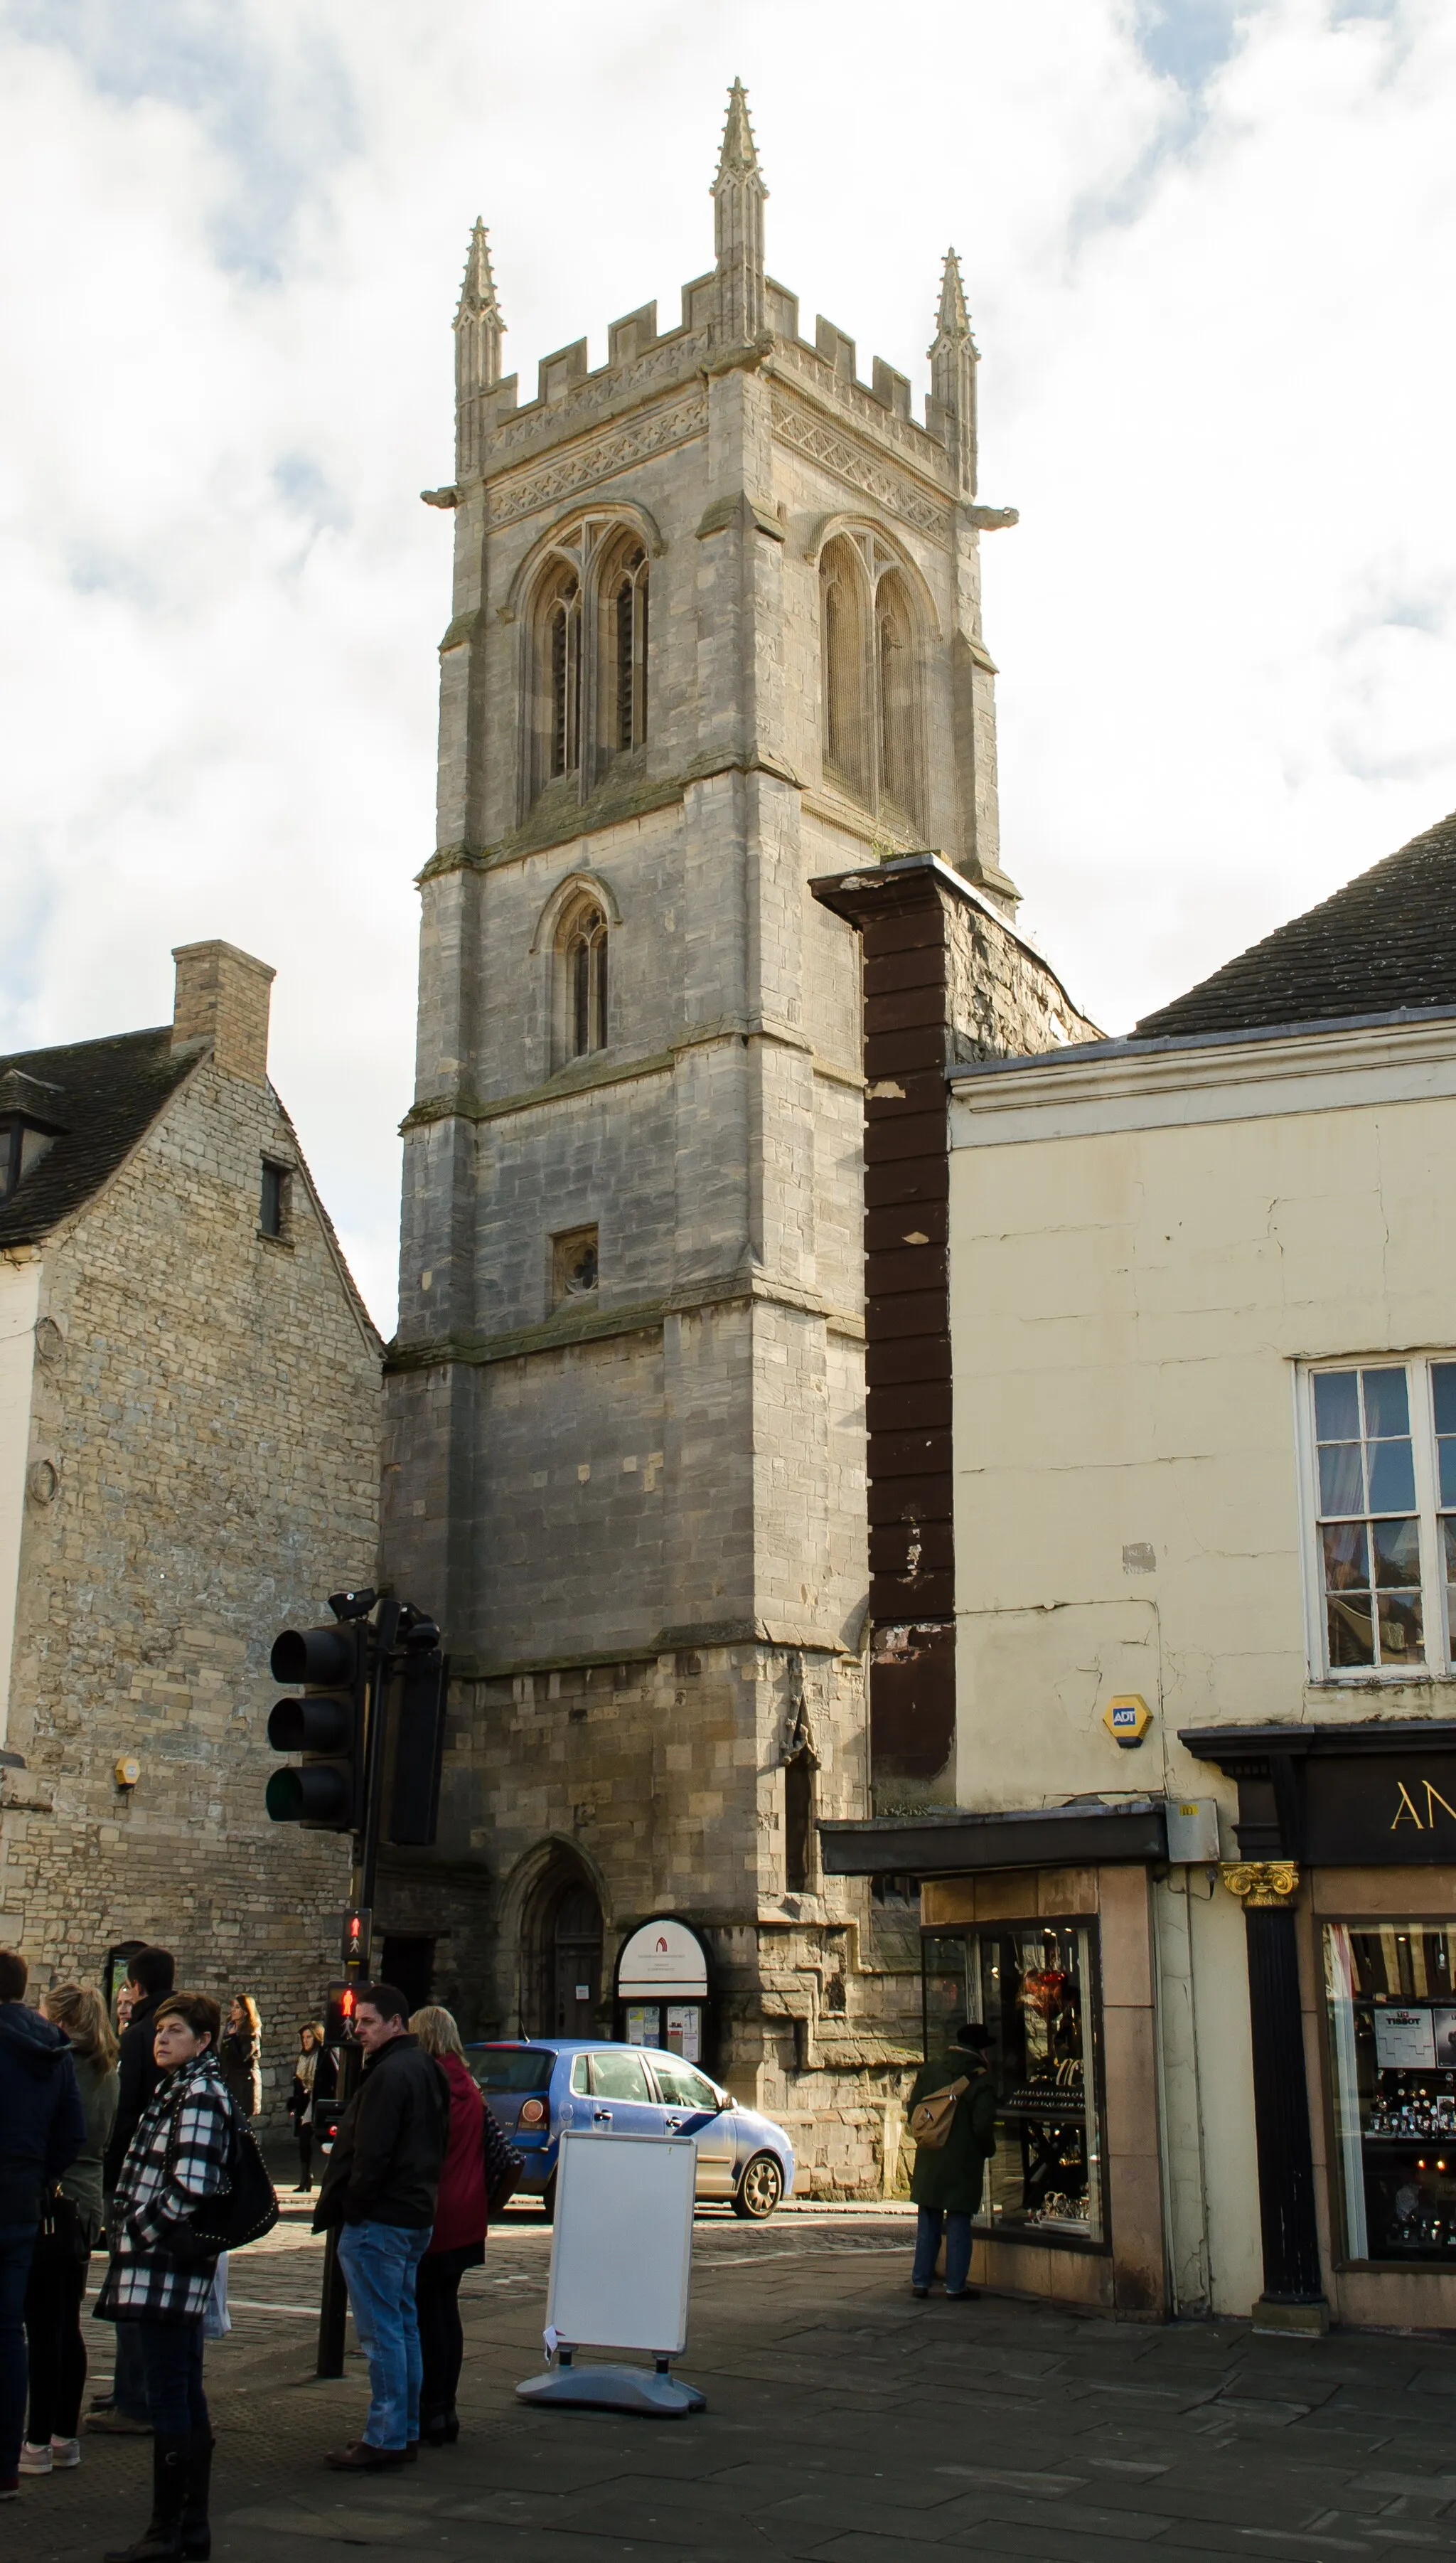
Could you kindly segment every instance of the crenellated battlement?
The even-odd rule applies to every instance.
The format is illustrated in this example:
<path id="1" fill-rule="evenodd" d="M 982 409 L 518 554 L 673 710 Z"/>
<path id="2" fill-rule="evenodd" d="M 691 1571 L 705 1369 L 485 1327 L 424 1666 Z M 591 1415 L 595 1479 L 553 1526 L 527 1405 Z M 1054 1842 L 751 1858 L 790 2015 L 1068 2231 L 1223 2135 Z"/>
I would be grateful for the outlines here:
<path id="1" fill-rule="evenodd" d="M 499 377 L 498 350 L 505 325 L 496 302 L 482 224 L 476 223 L 456 326 L 458 341 L 457 480 L 487 477 L 701 373 L 745 363 L 783 374 L 940 484 L 967 497 L 975 492 L 975 350 L 954 250 L 946 263 L 923 426 L 912 417 L 910 379 L 876 354 L 867 384 L 857 374 L 855 340 L 820 313 L 812 342 L 801 335 L 799 296 L 763 271 L 763 185 L 741 84 L 735 82 L 714 188 L 717 265 L 683 286 L 678 326 L 659 333 L 655 301 L 610 322 L 606 363 L 593 369 L 585 336 L 539 359 L 535 399 L 519 401 L 519 376 Z"/>

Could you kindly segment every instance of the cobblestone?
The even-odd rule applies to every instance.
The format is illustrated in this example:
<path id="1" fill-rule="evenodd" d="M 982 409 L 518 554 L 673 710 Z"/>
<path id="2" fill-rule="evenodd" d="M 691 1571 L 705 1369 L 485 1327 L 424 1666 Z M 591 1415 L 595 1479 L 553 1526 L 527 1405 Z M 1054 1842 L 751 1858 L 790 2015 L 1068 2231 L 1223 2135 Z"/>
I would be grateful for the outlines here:
<path id="1" fill-rule="evenodd" d="M 762 2230 L 699 2214 L 689 2351 L 681 2370 L 708 2394 L 708 2411 L 672 2428 L 606 2415 L 525 2411 L 512 2388 L 539 2365 L 550 2235 L 531 2213 L 508 2219 L 461 2289 L 467 2336 L 459 2444 L 401 2475 L 345 2486 L 321 2467 L 322 2451 L 357 2433 L 364 2405 L 363 2361 L 351 2345 L 342 2382 L 312 2377 L 319 2247 L 291 2205 L 274 2237 L 232 2264 L 233 2337 L 208 2353 L 208 2387 L 218 2428 L 214 2553 L 224 2563 L 326 2563 L 329 2552 L 375 2546 L 407 2559 L 488 2553 L 515 2563 L 595 2563 L 631 2555 L 673 2563 L 911 2563 L 967 2555 L 999 2563 L 1124 2563 L 1124 2557 L 1265 2557 L 1281 2563 L 1456 2553 L 1456 2489 L 1443 2397 L 1456 2390 L 1456 2343 L 1343 2334 L 1297 2343 L 1256 2338 L 1246 2323 L 1135 2326 L 992 2296 L 961 2307 L 908 2295 L 908 2220 L 893 2213 L 793 2209 Z M 146 2507 L 149 2461 L 145 2442 L 88 2440 L 79 2471 L 27 2484 L 6 2520 L 6 2553 L 28 2563 L 93 2556 Z"/>

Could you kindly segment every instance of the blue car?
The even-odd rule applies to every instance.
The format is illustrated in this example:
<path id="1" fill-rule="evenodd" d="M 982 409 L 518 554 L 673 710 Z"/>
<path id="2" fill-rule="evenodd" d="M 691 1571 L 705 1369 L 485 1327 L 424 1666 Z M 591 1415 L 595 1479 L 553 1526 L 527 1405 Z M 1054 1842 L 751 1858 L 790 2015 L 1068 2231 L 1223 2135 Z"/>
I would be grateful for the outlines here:
<path id="1" fill-rule="evenodd" d="M 471 2044 L 467 2061 L 492 2112 L 526 2165 L 518 2195 L 538 2197 L 549 2219 L 554 2211 L 559 2136 L 564 2128 L 657 2135 L 691 2135 L 697 2148 L 696 2198 L 721 2202 L 745 2218 L 763 2222 L 792 2191 L 796 2160 L 789 2136 L 775 2122 L 737 2101 L 697 2068 L 672 2055 L 621 2043 L 547 2037 L 527 2041 Z"/>

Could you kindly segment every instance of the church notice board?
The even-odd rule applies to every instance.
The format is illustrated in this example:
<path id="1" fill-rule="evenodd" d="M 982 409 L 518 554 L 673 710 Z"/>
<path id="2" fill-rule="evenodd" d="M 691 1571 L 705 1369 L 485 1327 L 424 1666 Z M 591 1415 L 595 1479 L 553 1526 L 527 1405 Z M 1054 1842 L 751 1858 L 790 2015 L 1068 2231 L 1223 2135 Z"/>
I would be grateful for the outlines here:
<path id="1" fill-rule="evenodd" d="M 697 2148 L 691 2139 L 565 2130 L 560 2145 L 546 2325 L 563 2346 L 633 2348 L 659 2356 L 679 2356 L 686 2345 Z"/>

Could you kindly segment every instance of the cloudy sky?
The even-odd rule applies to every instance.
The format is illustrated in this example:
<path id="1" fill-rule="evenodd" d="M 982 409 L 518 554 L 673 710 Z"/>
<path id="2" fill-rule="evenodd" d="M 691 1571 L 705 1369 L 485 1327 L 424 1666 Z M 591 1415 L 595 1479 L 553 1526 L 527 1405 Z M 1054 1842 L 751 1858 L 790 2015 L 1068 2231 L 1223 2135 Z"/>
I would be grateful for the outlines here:
<path id="1" fill-rule="evenodd" d="M 987 634 L 1000 665 L 1004 858 L 1026 891 L 1024 918 L 1090 1012 L 1115 1031 L 1456 805 L 1456 10 L 1449 0 L 0 0 L 0 1051 L 167 1019 L 174 942 L 221 934 L 276 963 L 273 1067 L 377 1317 L 393 1323 L 399 1116 L 410 1100 L 417 872 L 432 850 L 435 645 L 448 617 L 450 522 L 415 493 L 452 476 L 451 317 L 470 220 L 484 213 L 523 386 L 541 354 L 607 322 L 711 264 L 710 179 L 728 81 L 746 79 L 768 180 L 771 271 L 856 337 L 923 385 L 941 253 L 961 249 L 983 356 L 983 495 L 1020 508 L 1020 527 L 987 539 Z"/>

